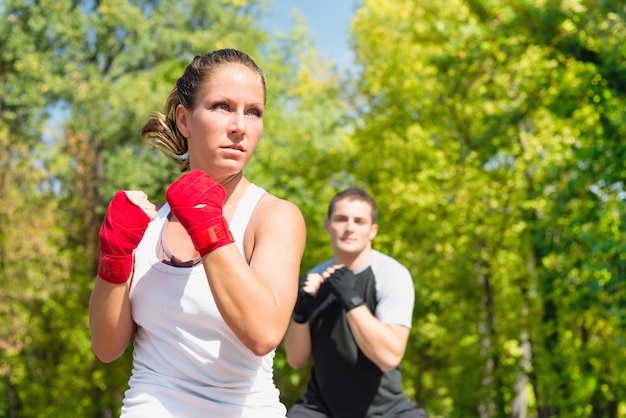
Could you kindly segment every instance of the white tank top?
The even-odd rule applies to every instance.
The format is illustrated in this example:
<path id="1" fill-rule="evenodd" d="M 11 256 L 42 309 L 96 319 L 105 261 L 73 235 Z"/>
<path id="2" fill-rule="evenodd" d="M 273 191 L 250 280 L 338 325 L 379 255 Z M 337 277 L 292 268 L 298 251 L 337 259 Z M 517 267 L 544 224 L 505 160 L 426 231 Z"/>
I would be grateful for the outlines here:
<path id="1" fill-rule="evenodd" d="M 215 304 L 202 264 L 192 267 L 176 267 L 160 262 L 156 254 L 156 246 L 170 210 L 166 203 L 159 211 L 156 219 L 151 222 L 136 252 L 134 277 L 130 292 L 132 315 L 138 327 L 135 335 L 132 373 L 123 403 L 121 416 L 125 418 L 140 417 L 220 417 L 285 417 L 286 409 L 279 399 L 279 392 L 273 381 L 273 352 L 261 357 L 255 355 L 245 347 L 225 323 Z M 239 249 L 243 256 L 243 238 L 250 216 L 265 190 L 251 184 L 237 208 L 229 226 Z"/>

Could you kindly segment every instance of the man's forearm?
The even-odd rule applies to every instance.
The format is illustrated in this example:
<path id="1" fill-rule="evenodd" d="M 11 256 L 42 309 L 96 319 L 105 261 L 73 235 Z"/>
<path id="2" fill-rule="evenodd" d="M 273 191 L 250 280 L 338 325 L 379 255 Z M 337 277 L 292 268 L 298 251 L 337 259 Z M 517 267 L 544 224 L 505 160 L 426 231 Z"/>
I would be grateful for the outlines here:
<path id="1" fill-rule="evenodd" d="M 347 315 L 348 322 L 356 342 L 361 351 L 384 372 L 390 371 L 399 365 L 405 351 L 409 336 L 410 330 L 404 326 L 384 324 L 370 312 L 366 306 L 362 305 L 349 311 Z"/>
<path id="2" fill-rule="evenodd" d="M 310 358 L 312 350 L 309 323 L 298 323 L 292 320 L 290 324 L 284 339 L 284 346 L 288 364 L 295 369 L 299 369 L 306 366 Z"/>

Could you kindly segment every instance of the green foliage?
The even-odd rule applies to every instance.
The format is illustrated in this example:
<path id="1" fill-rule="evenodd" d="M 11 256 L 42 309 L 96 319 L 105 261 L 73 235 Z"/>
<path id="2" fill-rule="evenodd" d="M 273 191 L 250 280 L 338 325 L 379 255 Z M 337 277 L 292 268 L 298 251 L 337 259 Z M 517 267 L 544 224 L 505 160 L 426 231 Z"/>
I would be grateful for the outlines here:
<path id="1" fill-rule="evenodd" d="M 363 68 L 358 87 L 367 104 L 362 110 L 363 125 L 353 136 L 361 155 L 358 173 L 373 187 L 382 208 L 380 244 L 410 265 L 415 277 L 418 303 L 405 371 L 414 380 L 406 384 L 434 416 L 511 416 L 514 398 L 533 416 L 615 416 L 624 389 L 619 360 L 624 354 L 624 313 L 620 290 L 624 285 L 624 261 L 614 258 L 624 247 L 624 96 L 624 10 L 618 2 L 576 2 L 576 6 L 558 3 L 465 1 L 442 4 L 419 1 L 384 2 L 365 1 L 352 26 L 357 56 Z M 592 361 L 602 353 L 614 360 L 607 363 Z"/>

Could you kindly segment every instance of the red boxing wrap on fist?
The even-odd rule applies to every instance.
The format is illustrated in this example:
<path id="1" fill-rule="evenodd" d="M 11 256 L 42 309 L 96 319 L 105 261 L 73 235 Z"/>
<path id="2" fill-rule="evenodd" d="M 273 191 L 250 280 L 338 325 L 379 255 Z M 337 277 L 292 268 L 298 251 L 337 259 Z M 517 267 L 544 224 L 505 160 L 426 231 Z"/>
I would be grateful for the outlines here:
<path id="1" fill-rule="evenodd" d="M 133 264 L 133 252 L 139 244 L 150 221 L 149 216 L 139 207 L 130 200 L 125 191 L 118 191 L 110 203 L 99 233 L 100 243 L 98 270 L 98 276 L 109 283 L 120 284 L 126 282 L 130 277 Z"/>
<path id="2" fill-rule="evenodd" d="M 182 176 L 170 185 L 166 193 L 166 199 L 173 213 L 189 234 L 196 249 L 202 256 L 224 245 L 235 242 L 223 216 L 222 209 L 226 196 L 226 192 L 222 185 L 212 180 L 210 176 L 201 170 L 197 169 Z"/>

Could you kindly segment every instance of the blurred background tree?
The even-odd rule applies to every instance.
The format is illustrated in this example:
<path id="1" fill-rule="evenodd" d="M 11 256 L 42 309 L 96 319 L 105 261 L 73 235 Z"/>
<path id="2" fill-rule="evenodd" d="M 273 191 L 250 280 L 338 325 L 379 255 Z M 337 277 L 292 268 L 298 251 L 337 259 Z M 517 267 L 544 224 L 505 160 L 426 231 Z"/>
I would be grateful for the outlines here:
<path id="1" fill-rule="evenodd" d="M 447 2 L 366 0 L 354 19 L 352 29 L 358 62 L 364 69 L 356 82 L 364 104 L 359 113 L 361 124 L 352 139 L 360 157 L 354 175 L 368 180 L 382 208 L 379 244 L 407 262 L 416 277 L 418 301 L 413 332 L 405 363 L 412 389 L 434 417 L 624 417 L 625 350 L 624 293 L 626 274 L 624 227 L 625 175 L 626 35 L 624 2 L 462 1 Z"/>
<path id="2" fill-rule="evenodd" d="M 148 113 L 161 110 L 174 83 L 193 56 L 220 47 L 235 47 L 249 52 L 266 71 L 269 91 L 264 136 L 246 173 L 252 181 L 300 206 L 308 226 L 303 272 L 331 255 L 322 224 L 329 200 L 338 189 L 357 184 L 373 192 L 380 207 L 380 232 L 374 246 L 406 263 L 415 278 L 417 299 L 412 336 L 403 363 L 406 390 L 434 417 L 626 417 L 625 288 L 626 277 L 625 206 L 626 12 L 623 1 L 456 0 L 441 4 L 419 0 L 363 0 L 350 27 L 358 71 L 342 71 L 316 51 L 306 33 L 306 22 L 298 19 L 291 34 L 271 37 L 258 23 L 267 5 L 258 1 L 222 0 L 215 2 L 184 0 L 178 2 L 111 0 L 93 2 L 0 0 L 0 145 L 0 417 L 117 417 L 130 372 L 130 352 L 112 364 L 102 365 L 90 351 L 87 305 L 96 270 L 97 234 L 108 201 L 117 189 L 142 188 L 154 201 L 163 200 L 165 187 L 178 176 L 177 167 L 141 142 L 137 134 Z M 303 391 L 308 372 L 289 369 L 280 346 L 275 361 L 275 376 L 285 403 L 289 406 Z"/>

